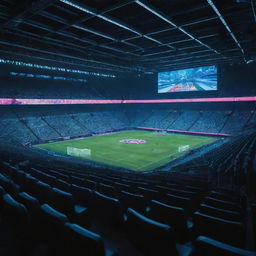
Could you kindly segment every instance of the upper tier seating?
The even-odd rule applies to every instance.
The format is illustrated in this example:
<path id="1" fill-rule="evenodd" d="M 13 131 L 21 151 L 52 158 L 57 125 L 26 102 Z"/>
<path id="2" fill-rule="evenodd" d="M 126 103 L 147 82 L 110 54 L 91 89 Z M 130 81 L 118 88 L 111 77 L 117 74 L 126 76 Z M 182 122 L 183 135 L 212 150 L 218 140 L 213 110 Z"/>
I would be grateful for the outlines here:
<path id="1" fill-rule="evenodd" d="M 130 111 L 123 111 L 119 110 L 111 111 L 98 111 L 77 113 L 69 113 L 65 114 L 56 111 L 56 113 L 39 111 L 34 113 L 27 109 L 28 114 L 17 111 L 17 115 L 10 111 L 0 118 L 0 125 L 5 128 L 0 130 L 0 138 L 7 140 L 12 140 L 21 143 L 50 140 L 61 137 L 78 136 L 89 134 L 99 133 L 132 127 L 144 127 L 166 129 L 171 129 L 185 131 L 221 133 L 235 134 L 248 124 L 253 123 L 254 117 L 251 111 L 230 111 L 228 114 L 224 111 L 172 110 L 146 110 L 146 109 Z"/>

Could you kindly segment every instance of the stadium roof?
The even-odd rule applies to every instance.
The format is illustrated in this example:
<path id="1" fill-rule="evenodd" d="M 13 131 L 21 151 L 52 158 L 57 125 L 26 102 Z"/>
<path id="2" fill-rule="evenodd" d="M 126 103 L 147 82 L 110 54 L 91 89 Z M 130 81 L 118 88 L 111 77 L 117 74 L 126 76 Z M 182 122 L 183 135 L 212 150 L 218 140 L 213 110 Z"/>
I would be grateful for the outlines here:
<path id="1" fill-rule="evenodd" d="M 120 71 L 159 71 L 222 63 L 249 62 L 256 59 L 256 22 L 255 11 L 256 5 L 255 1 L 219 0 L 74 0 L 0 0 L 0 54 L 11 54 L 15 53 L 21 56 L 36 56 L 45 60 L 63 61 L 90 67 Z"/>

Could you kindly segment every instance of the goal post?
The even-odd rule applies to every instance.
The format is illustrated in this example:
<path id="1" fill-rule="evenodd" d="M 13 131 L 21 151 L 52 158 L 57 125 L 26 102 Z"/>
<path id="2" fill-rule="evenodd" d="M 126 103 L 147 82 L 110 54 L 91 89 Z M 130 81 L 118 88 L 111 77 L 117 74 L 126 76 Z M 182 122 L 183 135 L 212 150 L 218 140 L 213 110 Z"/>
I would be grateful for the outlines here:
<path id="1" fill-rule="evenodd" d="M 186 145 L 182 146 L 179 146 L 178 148 L 178 152 L 182 152 L 187 151 L 190 149 L 190 145 Z"/>
<path id="2" fill-rule="evenodd" d="M 73 147 L 67 147 L 67 155 L 78 157 L 91 158 L 91 150 L 86 148 L 82 149 L 77 148 Z"/>

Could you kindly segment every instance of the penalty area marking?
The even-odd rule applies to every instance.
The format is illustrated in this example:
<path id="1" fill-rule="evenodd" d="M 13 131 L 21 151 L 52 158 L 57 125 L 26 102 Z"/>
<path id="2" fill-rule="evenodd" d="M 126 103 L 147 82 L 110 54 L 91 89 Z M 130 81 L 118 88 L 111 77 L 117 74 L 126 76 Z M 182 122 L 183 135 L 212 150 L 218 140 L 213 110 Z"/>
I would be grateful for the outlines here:
<path id="1" fill-rule="evenodd" d="M 173 160 L 174 159 L 170 159 L 171 157 L 177 153 L 172 153 L 174 154 L 169 155 L 166 157 L 160 159 L 156 161 L 153 161 L 146 165 L 142 165 L 144 166 L 138 168 L 137 170 L 145 169 L 145 167 L 153 165 L 157 165 L 155 164 L 158 163 L 164 160 L 165 159 L 169 159 L 171 160 L 166 162 L 167 163 Z M 153 167 L 156 168 L 158 167 Z"/>

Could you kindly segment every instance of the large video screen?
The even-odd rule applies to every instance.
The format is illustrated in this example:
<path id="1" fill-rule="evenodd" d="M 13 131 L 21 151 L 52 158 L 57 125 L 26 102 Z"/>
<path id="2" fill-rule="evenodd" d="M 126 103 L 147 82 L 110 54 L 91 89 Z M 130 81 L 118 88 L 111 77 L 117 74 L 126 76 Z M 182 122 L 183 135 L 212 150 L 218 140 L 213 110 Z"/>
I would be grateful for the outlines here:
<path id="1" fill-rule="evenodd" d="M 195 91 L 210 91 L 217 90 L 217 66 L 205 66 L 203 67 L 199 67 L 180 70 L 165 72 L 158 72 L 158 93 L 182 92 Z"/>

